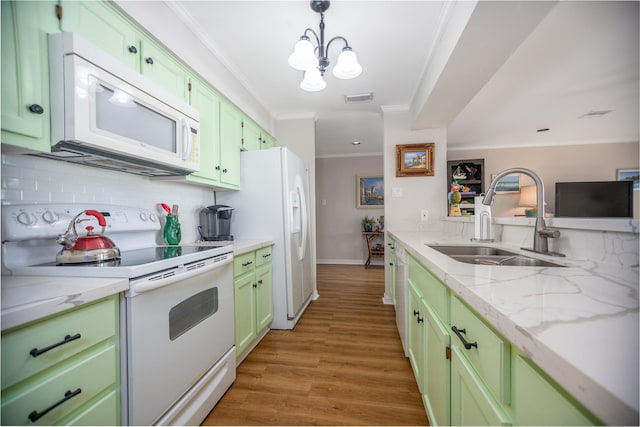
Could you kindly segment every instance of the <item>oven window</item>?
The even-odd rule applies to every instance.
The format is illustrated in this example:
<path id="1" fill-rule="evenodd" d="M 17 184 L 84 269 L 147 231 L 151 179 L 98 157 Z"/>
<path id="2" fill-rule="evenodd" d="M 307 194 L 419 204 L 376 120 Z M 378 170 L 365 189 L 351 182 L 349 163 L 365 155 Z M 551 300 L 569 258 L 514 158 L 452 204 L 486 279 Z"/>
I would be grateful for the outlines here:
<path id="1" fill-rule="evenodd" d="M 218 288 L 214 287 L 198 293 L 181 302 L 177 305 L 171 308 L 169 312 L 169 329 L 170 341 L 174 340 L 218 311 Z"/>

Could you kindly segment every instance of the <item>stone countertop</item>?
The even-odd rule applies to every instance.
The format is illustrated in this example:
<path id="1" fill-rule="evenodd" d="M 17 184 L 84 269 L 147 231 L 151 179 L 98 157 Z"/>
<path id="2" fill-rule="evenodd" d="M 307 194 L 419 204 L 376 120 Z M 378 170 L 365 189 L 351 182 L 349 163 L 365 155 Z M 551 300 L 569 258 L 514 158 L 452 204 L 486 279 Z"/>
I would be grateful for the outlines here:
<path id="1" fill-rule="evenodd" d="M 388 231 L 389 235 L 429 269 L 470 306 L 481 315 L 497 330 L 603 421 L 609 425 L 638 424 L 639 390 L 639 299 L 638 295 L 639 275 L 637 264 L 631 268 L 568 257 L 559 258 L 534 254 L 512 246 L 495 243 L 482 245 L 499 247 L 515 252 L 561 264 L 566 267 L 519 267 L 476 265 L 456 261 L 425 245 L 438 243 L 455 244 L 470 244 L 469 240 L 452 233 L 420 231 Z M 624 255 L 624 242 L 619 242 L 608 250 Z"/>
<path id="2" fill-rule="evenodd" d="M 275 242 L 272 240 L 237 240 L 233 242 L 234 256 L 240 255 L 254 250 L 273 245 Z"/>
<path id="3" fill-rule="evenodd" d="M 1 325 L 2 331 L 84 304 L 127 290 L 129 286 L 128 278 L 90 278 L 15 276 L 1 276 Z"/>

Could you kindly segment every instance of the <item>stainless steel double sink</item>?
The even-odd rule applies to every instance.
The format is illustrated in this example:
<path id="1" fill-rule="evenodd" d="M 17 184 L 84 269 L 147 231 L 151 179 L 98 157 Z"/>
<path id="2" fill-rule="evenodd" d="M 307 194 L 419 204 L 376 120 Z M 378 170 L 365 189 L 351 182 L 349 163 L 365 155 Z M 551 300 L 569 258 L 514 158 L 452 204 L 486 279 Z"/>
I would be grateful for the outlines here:
<path id="1" fill-rule="evenodd" d="M 449 245 L 427 244 L 425 245 L 448 256 L 457 261 L 467 263 L 480 265 L 503 266 L 519 266 L 542 267 L 565 267 L 562 265 L 558 264 L 497 248 L 487 246 L 465 245 Z"/>

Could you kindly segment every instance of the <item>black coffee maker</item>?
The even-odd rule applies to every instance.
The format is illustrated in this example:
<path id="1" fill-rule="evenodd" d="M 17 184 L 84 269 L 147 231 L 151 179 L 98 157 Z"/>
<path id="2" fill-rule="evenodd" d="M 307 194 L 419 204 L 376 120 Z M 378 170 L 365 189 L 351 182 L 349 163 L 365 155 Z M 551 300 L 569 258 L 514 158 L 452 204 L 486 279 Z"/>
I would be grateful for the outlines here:
<path id="1" fill-rule="evenodd" d="M 220 241 L 233 240 L 233 237 L 230 232 L 232 212 L 234 210 L 230 206 L 222 205 L 213 205 L 202 209 L 199 213 L 200 224 L 198 229 L 202 239 L 206 241 Z"/>

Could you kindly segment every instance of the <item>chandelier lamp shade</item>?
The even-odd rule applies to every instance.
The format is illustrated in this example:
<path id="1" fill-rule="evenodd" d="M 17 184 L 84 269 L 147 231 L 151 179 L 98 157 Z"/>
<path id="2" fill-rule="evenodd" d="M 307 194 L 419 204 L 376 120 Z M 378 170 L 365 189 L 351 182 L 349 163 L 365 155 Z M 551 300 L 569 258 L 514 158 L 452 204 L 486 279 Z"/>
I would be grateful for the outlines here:
<path id="1" fill-rule="evenodd" d="M 296 44 L 293 52 L 288 59 L 289 64 L 295 69 L 304 71 L 304 78 L 300 85 L 303 90 L 310 91 L 319 91 L 327 87 L 323 77 L 329 65 L 328 52 L 332 42 L 340 40 L 344 42 L 344 46 L 332 71 L 334 76 L 341 79 L 351 79 L 361 75 L 362 67 L 358 62 L 356 56 L 348 42 L 343 36 L 332 37 L 325 46 L 325 31 L 324 12 L 330 7 L 330 1 L 324 0 L 310 0 L 311 9 L 320 14 L 319 36 L 312 28 L 307 28 Z M 316 43 L 315 48 L 309 35 L 312 35 Z"/>

